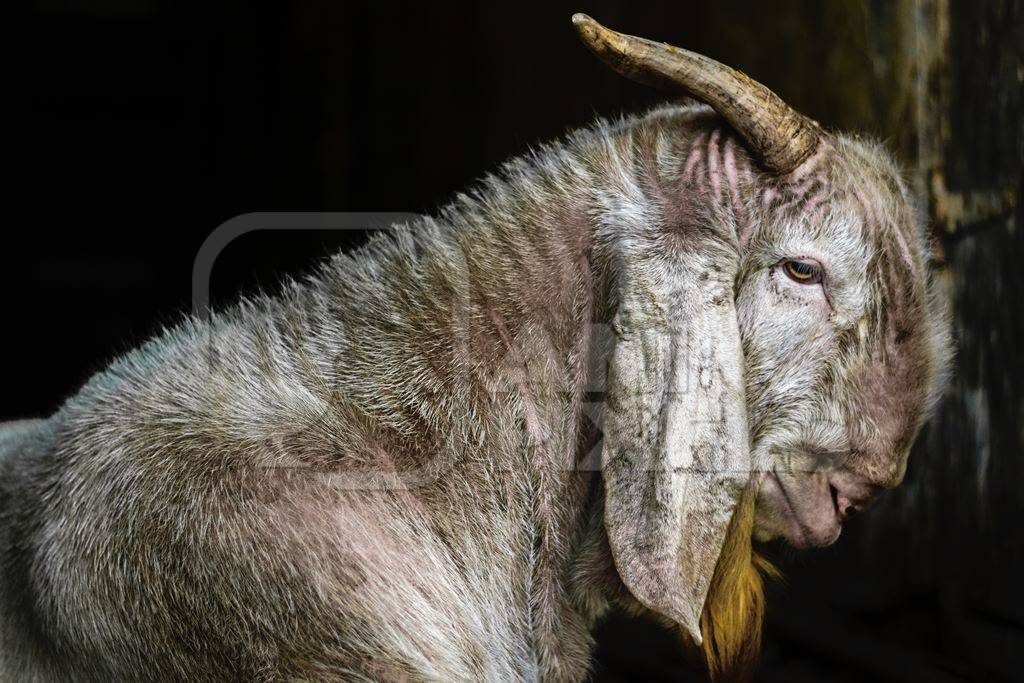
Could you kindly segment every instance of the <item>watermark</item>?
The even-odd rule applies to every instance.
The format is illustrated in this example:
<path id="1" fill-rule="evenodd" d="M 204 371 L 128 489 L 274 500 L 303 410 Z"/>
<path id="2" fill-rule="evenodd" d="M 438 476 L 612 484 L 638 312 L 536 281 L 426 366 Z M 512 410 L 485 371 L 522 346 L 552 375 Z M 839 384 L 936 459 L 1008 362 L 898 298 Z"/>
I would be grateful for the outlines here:
<path id="1" fill-rule="evenodd" d="M 395 229 L 412 224 L 422 216 L 414 213 L 404 212 L 251 212 L 236 216 L 226 221 L 213 230 L 200 247 L 193 262 L 191 288 L 191 303 L 193 316 L 204 318 L 210 315 L 211 277 L 217 260 L 227 246 L 244 235 L 261 231 L 341 231 L 362 233 Z"/>
<path id="2" fill-rule="evenodd" d="M 746 406 L 701 406 L 696 400 L 716 401 L 723 383 L 715 342 L 700 330 L 631 320 L 630 343 L 612 322 L 582 322 L 567 343 L 565 321 L 544 324 L 544 315 L 512 321 L 519 305 L 497 280 L 508 273 L 488 271 L 489 264 L 468 256 L 464 237 L 418 214 L 389 212 L 273 212 L 241 214 L 217 227 L 198 250 L 192 270 L 192 312 L 203 334 L 207 388 L 219 397 L 224 430 L 247 445 L 238 480 L 316 476 L 320 483 L 340 489 L 413 488 L 432 484 L 468 461 L 496 472 L 525 466 L 593 473 L 606 467 L 602 426 L 614 420 L 622 458 L 636 458 L 635 467 L 735 478 L 749 477 L 756 469 L 737 454 L 721 455 L 709 436 L 736 429 L 735 418 L 722 417 L 729 411 L 743 414 Z M 350 249 L 351 257 L 327 262 L 311 273 L 316 279 L 291 289 L 286 298 L 216 311 L 211 308 L 211 279 L 218 257 L 235 239 L 257 231 L 348 231 L 367 235 L 365 245 Z M 520 454 L 481 461 L 515 445 Z M 631 437 L 641 449 L 663 449 L 665 453 L 629 452 Z"/>

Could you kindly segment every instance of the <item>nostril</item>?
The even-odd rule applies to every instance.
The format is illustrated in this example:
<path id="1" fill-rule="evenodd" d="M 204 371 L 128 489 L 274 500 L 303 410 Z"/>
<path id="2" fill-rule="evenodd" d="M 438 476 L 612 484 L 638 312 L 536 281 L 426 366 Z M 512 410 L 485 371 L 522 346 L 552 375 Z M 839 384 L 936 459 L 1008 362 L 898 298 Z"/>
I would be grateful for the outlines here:
<path id="1" fill-rule="evenodd" d="M 861 508 L 834 484 L 829 481 L 829 487 L 834 507 L 835 513 L 842 523 L 859 512 Z"/>

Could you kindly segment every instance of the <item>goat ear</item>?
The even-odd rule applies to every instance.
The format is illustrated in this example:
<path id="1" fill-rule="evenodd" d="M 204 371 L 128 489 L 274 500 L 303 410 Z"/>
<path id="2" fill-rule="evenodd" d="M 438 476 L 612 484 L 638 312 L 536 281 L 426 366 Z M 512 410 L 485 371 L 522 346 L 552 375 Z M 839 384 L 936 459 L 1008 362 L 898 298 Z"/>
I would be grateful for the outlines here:
<path id="1" fill-rule="evenodd" d="M 743 378 L 743 360 L 733 293 L 734 268 L 721 267 L 730 257 L 693 254 L 687 265 L 663 262 L 620 273 L 619 303 L 614 326 L 616 337 L 609 370 L 603 424 L 602 463 L 605 487 L 605 523 L 615 564 L 625 585 L 641 603 L 684 627 L 699 645 L 702 641 L 699 622 L 711 580 L 733 511 L 750 476 L 750 458 Z"/>

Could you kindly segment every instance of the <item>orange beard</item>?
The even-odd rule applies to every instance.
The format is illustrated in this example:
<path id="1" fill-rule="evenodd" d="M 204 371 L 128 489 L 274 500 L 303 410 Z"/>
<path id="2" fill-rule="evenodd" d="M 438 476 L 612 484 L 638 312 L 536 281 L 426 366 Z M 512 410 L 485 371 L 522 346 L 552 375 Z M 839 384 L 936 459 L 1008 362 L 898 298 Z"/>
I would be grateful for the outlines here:
<path id="1" fill-rule="evenodd" d="M 752 548 L 752 535 L 756 490 L 747 489 L 744 493 L 731 520 L 726 537 L 711 583 L 700 621 L 703 643 L 700 649 L 712 681 L 732 681 L 749 679 L 760 653 L 761 639 L 765 605 L 763 577 L 778 578 L 779 574 L 775 567 Z"/>

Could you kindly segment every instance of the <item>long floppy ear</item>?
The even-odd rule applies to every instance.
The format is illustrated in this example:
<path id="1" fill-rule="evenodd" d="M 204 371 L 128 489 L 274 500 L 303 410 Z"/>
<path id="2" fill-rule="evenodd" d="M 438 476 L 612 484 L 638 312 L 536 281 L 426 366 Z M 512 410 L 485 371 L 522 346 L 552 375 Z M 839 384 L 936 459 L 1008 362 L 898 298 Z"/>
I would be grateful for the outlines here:
<path id="1" fill-rule="evenodd" d="M 733 291 L 737 257 L 725 244 L 694 253 L 627 258 L 618 276 L 618 306 L 614 326 L 616 338 L 609 369 L 603 424 L 604 438 L 602 456 L 605 487 L 605 523 L 616 567 L 626 586 L 641 603 L 684 627 L 697 644 L 701 644 L 700 617 L 730 519 L 750 475 L 749 439 L 746 419 L 742 353 Z"/>

